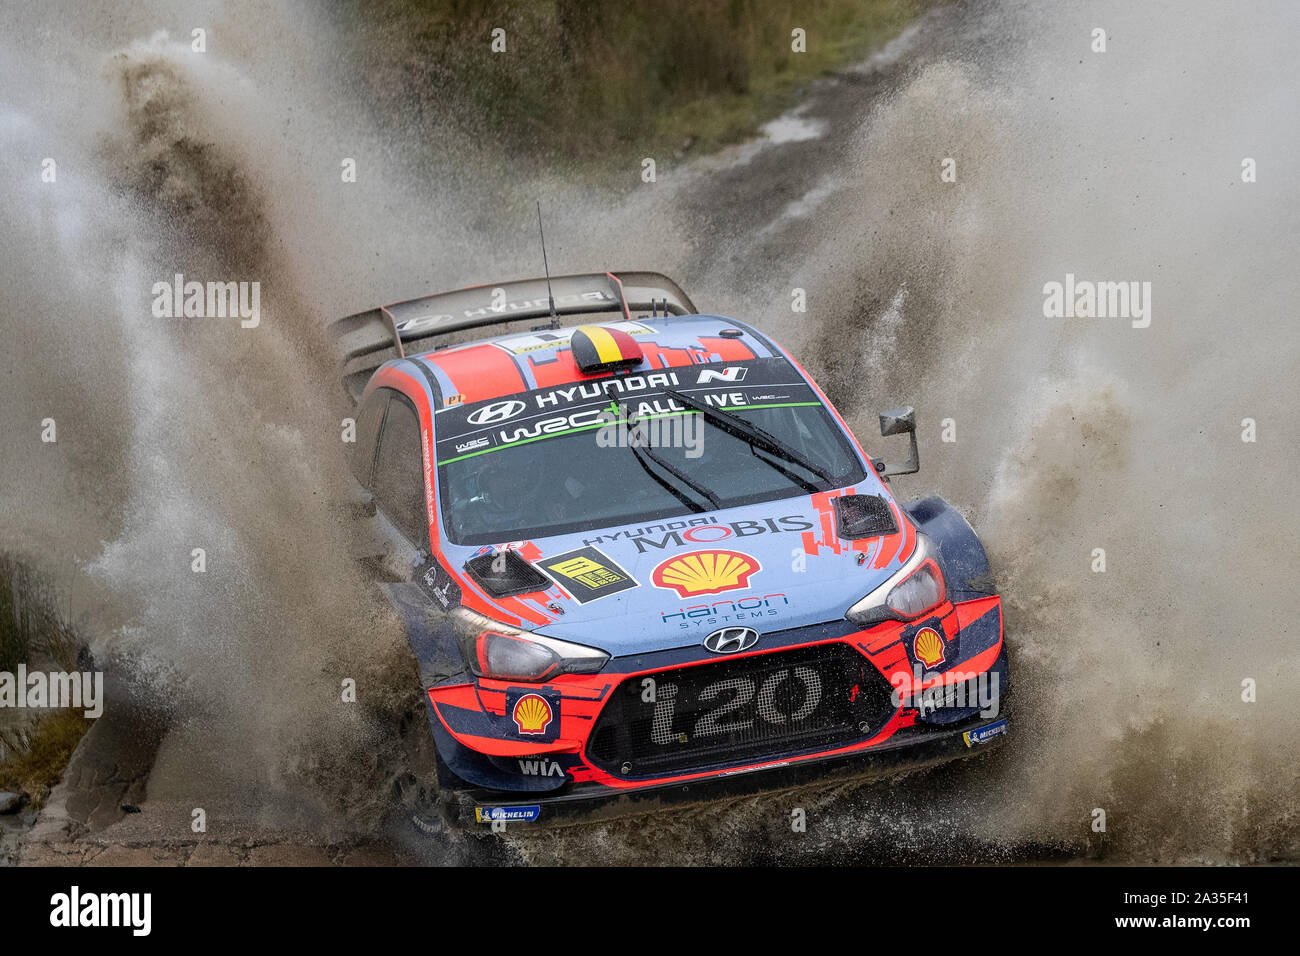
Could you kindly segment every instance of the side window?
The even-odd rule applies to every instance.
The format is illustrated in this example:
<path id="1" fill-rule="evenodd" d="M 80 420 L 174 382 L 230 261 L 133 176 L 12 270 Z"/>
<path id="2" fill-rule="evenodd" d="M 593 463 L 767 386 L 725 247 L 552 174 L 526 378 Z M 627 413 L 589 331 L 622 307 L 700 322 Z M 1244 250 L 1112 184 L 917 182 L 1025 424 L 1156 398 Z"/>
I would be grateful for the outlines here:
<path id="1" fill-rule="evenodd" d="M 374 477 L 373 488 L 376 504 L 393 523 L 409 540 L 427 551 L 429 547 L 428 524 L 426 514 L 420 430 L 417 412 L 408 399 L 393 392 L 382 427 Z"/>
<path id="2" fill-rule="evenodd" d="M 377 440 L 390 393 L 388 389 L 378 388 L 365 400 L 356 416 L 356 441 L 351 460 L 352 472 L 363 487 L 370 488 Z"/>

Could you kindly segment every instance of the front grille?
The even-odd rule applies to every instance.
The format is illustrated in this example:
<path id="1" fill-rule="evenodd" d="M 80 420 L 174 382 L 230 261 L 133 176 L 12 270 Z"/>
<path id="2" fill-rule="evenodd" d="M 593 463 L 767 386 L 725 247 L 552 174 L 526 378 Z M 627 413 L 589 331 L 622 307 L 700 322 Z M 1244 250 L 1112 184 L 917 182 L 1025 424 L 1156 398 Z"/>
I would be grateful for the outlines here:
<path id="1" fill-rule="evenodd" d="M 835 642 L 678 668 L 629 678 L 617 687 L 593 728 L 586 756 L 597 766 L 620 777 L 659 776 L 762 760 L 771 756 L 833 748 L 875 735 L 893 712 L 890 685 L 865 657 L 844 643 Z"/>

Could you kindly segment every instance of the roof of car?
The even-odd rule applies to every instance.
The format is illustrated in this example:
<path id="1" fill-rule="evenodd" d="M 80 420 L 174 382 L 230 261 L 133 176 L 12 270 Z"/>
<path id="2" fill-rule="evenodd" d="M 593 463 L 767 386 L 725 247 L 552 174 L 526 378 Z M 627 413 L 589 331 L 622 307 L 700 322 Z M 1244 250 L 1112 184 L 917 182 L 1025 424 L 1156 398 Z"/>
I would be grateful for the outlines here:
<path id="1" fill-rule="evenodd" d="M 570 345 L 571 336 L 580 325 L 565 328 L 528 330 L 405 357 L 432 372 L 445 403 L 467 404 L 524 392 L 607 377 L 608 373 L 586 374 L 575 363 Z M 780 354 L 770 341 L 753 329 L 730 318 L 716 315 L 645 316 L 623 321 L 598 321 L 589 323 L 632 335 L 645 360 L 630 371 L 634 374 L 685 366 L 765 358 Z"/>

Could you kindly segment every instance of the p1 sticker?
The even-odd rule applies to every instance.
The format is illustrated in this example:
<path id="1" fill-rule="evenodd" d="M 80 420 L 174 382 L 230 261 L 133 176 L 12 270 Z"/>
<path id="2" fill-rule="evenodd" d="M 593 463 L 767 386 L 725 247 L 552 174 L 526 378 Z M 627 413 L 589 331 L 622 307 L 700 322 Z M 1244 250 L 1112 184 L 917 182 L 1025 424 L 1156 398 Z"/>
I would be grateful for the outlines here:
<path id="1" fill-rule="evenodd" d="M 583 604 L 637 586 L 637 582 L 617 564 L 596 548 L 585 547 L 537 562 L 546 573 L 577 600 Z"/>

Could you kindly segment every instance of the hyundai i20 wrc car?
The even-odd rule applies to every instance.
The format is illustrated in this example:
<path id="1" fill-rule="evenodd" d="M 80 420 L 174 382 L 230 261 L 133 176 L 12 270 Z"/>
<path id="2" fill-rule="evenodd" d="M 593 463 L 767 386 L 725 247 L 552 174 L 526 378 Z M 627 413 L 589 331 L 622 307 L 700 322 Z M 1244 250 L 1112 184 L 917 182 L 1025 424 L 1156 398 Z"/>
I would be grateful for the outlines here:
<path id="1" fill-rule="evenodd" d="M 985 749 L 1006 734 L 1007 661 L 1001 608 L 981 543 L 962 516 L 938 496 L 900 504 L 890 492 L 889 477 L 918 470 L 914 412 L 904 407 L 880 415 L 882 435 L 906 435 L 911 456 L 900 466 L 867 455 L 815 382 L 784 349 L 751 325 L 698 311 L 677 284 L 657 273 L 626 272 L 525 280 L 434 295 L 349 316 L 331 326 L 342 352 L 344 385 L 357 407 L 354 467 L 369 528 L 357 548 L 380 572 L 419 665 L 432 755 L 422 788 L 453 823 L 555 823 L 651 809 L 678 800 L 774 789 L 917 766 Z"/>

